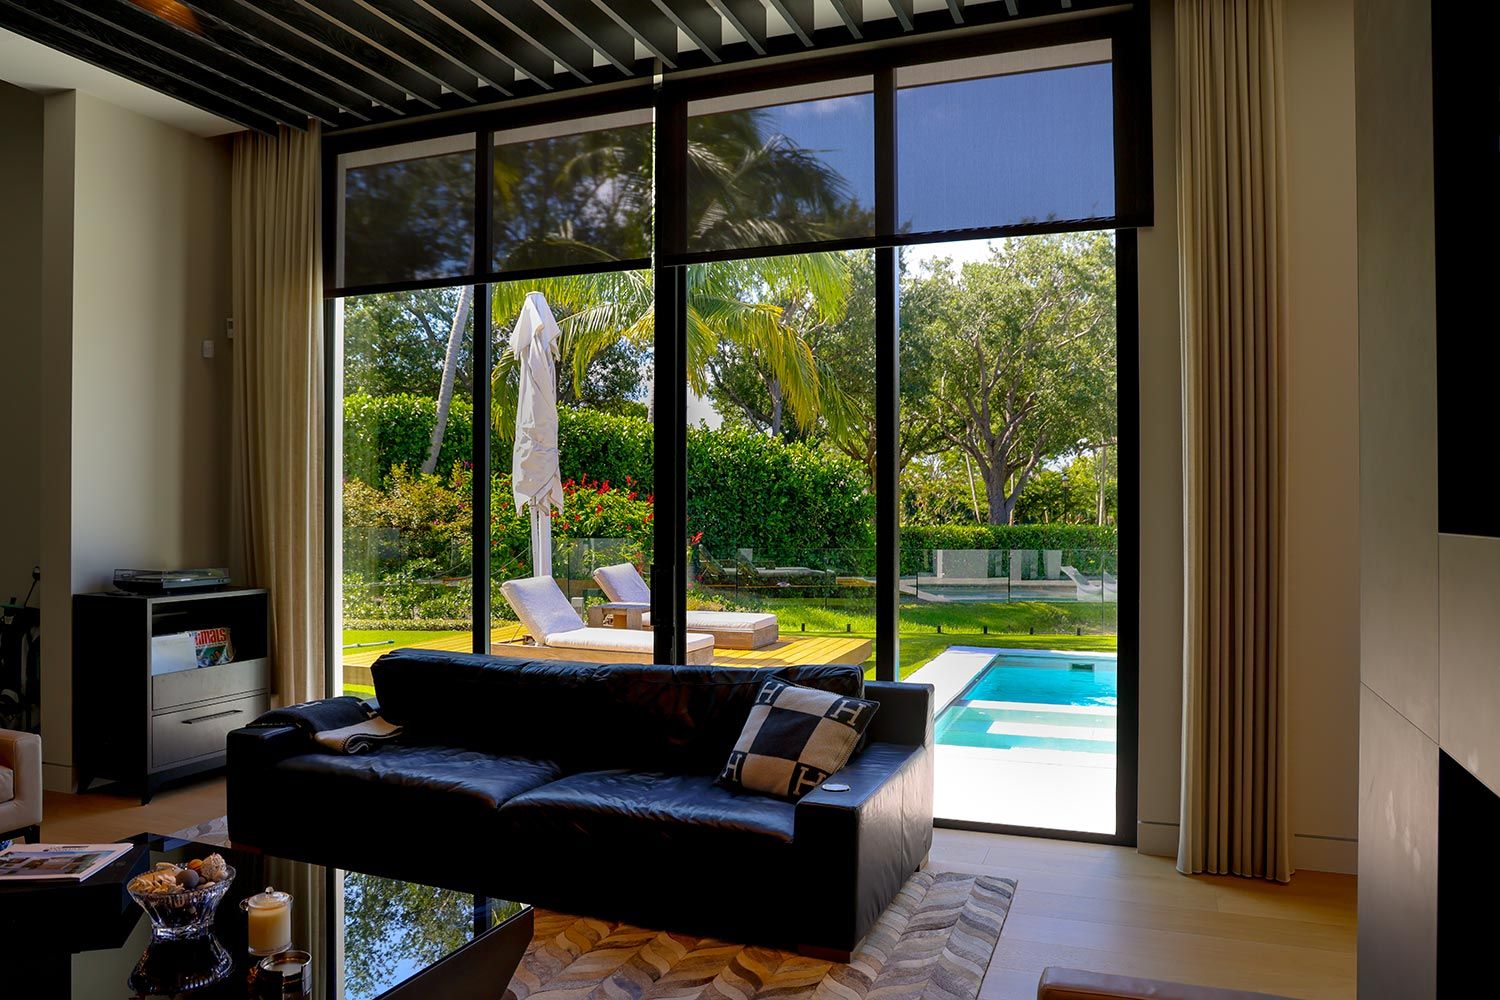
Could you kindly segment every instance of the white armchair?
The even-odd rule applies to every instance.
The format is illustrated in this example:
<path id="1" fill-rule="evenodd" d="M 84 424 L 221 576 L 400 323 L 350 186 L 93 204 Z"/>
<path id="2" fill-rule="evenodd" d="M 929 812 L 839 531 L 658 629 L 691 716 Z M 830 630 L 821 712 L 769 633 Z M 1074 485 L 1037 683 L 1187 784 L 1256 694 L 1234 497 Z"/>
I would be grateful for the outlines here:
<path id="1" fill-rule="evenodd" d="M 38 735 L 0 729 L 0 842 L 16 838 L 24 838 L 31 842 L 39 841 L 43 799 L 42 784 L 41 740 Z"/>

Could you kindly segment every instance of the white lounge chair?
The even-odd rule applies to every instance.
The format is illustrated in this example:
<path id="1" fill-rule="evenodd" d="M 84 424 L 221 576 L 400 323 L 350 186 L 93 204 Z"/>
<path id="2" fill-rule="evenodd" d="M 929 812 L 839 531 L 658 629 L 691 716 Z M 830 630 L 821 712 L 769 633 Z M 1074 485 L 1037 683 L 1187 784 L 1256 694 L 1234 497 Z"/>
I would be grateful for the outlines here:
<path id="1" fill-rule="evenodd" d="M 522 646 L 506 643 L 492 643 L 491 652 L 496 655 L 523 655 L 540 659 L 649 663 L 654 662 L 654 638 L 651 632 L 585 626 L 554 579 L 549 576 L 505 581 L 500 587 L 504 597 L 515 611 L 535 645 Z M 713 662 L 714 642 L 713 635 L 689 632 L 687 636 L 687 663 L 706 664 Z"/>
<path id="2" fill-rule="evenodd" d="M 1101 582 L 1092 581 L 1074 567 L 1069 565 L 1061 566 L 1062 573 L 1075 583 L 1076 591 L 1076 599 L 1081 602 L 1101 600 L 1105 592 L 1105 585 Z"/>
<path id="3" fill-rule="evenodd" d="M 746 613 L 688 610 L 686 623 L 689 630 L 711 634 L 715 645 L 722 648 L 755 649 L 774 643 L 779 637 L 778 621 L 774 615 Z M 594 571 L 593 578 L 612 603 L 641 605 L 649 609 L 651 598 L 650 588 L 632 564 L 625 563 L 602 567 Z M 650 629 L 650 612 L 641 614 L 641 623 L 644 628 Z"/>

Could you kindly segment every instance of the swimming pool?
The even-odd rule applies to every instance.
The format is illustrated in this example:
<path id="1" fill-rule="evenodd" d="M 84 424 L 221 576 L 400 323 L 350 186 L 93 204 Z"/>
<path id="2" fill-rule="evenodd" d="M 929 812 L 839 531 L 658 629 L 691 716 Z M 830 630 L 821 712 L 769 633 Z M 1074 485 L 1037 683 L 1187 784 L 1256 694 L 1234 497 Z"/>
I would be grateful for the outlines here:
<path id="1" fill-rule="evenodd" d="M 977 747 L 998 750 L 1041 750 L 1113 755 L 1116 751 L 1117 663 L 1113 654 L 1018 650 L 1000 650 L 941 712 L 935 726 L 936 741 L 943 745 Z"/>

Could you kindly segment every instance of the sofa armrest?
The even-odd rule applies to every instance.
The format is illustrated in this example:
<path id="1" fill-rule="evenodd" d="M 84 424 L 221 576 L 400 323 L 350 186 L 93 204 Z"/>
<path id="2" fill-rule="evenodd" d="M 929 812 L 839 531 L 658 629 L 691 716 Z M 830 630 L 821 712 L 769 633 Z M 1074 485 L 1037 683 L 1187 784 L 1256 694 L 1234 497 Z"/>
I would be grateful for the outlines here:
<path id="1" fill-rule="evenodd" d="M 822 786 L 805 795 L 795 806 L 794 844 L 810 894 L 801 914 L 820 942 L 835 941 L 834 949 L 853 949 L 926 856 L 932 841 L 933 754 L 930 747 L 874 742 Z M 828 785 L 848 785 L 848 791 L 829 791 Z"/>
<path id="2" fill-rule="evenodd" d="M 258 823 L 261 818 L 276 815 L 279 811 L 268 807 L 274 800 L 275 780 L 274 769 L 280 761 L 311 752 L 314 746 L 307 734 L 292 725 L 251 726 L 229 731 L 226 738 L 226 799 L 228 825 L 231 841 L 255 845 L 259 839 Z"/>
<path id="3" fill-rule="evenodd" d="M 880 703 L 866 735 L 869 741 L 912 745 L 931 746 L 933 741 L 934 689 L 931 685 L 896 682 L 867 681 L 864 686 L 864 697 Z"/>
<path id="4" fill-rule="evenodd" d="M 0 729 L 0 764 L 12 770 L 14 781 L 13 797 L 5 802 L 0 802 L 0 834 L 39 824 L 42 818 L 43 795 L 42 780 L 41 737 L 35 734 Z"/>

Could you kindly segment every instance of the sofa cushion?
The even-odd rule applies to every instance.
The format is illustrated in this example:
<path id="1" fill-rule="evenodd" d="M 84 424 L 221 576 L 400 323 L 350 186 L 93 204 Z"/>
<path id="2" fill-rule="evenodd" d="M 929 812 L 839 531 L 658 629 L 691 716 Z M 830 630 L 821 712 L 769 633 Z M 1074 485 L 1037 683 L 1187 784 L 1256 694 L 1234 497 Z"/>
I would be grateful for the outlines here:
<path id="1" fill-rule="evenodd" d="M 279 767 L 282 778 L 320 797 L 325 804 L 345 802 L 385 813 L 407 811 L 437 831 L 443 822 L 485 818 L 506 801 L 559 777 L 562 771 L 555 762 L 509 756 L 500 756 L 448 746 L 406 745 L 386 745 L 369 754 L 351 755 L 312 753 L 284 760 Z M 354 825 L 371 818 L 351 815 Z"/>
<path id="2" fill-rule="evenodd" d="M 728 787 L 797 800 L 844 767 L 879 706 L 876 702 L 795 685 L 775 677 L 766 679 L 747 718 L 746 724 L 718 780 Z"/>
<path id="3" fill-rule="evenodd" d="M 693 857 L 707 852 L 723 858 L 734 845 L 768 847 L 789 845 L 793 839 L 794 811 L 792 804 L 760 796 L 738 795 L 715 784 L 713 776 L 615 770 L 576 773 L 527 792 L 508 801 L 499 811 L 507 828 L 521 830 L 535 842 L 563 843 L 582 834 L 597 844 L 649 842 Z"/>
<path id="4" fill-rule="evenodd" d="M 864 682 L 860 667 L 844 665 L 791 667 L 772 670 L 731 669 L 707 666 L 612 665 L 528 660 L 407 648 L 383 655 L 371 668 L 383 717 L 406 728 L 407 743 L 457 744 L 495 754 L 516 753 L 558 761 L 569 772 L 615 768 L 717 774 L 736 741 L 762 682 L 768 675 L 841 694 L 860 695 Z"/>
<path id="5" fill-rule="evenodd" d="M 14 797 L 14 773 L 12 769 L 0 764 L 0 803 L 11 801 Z"/>

